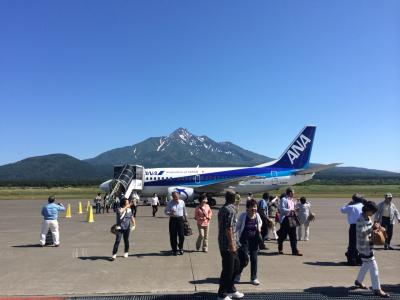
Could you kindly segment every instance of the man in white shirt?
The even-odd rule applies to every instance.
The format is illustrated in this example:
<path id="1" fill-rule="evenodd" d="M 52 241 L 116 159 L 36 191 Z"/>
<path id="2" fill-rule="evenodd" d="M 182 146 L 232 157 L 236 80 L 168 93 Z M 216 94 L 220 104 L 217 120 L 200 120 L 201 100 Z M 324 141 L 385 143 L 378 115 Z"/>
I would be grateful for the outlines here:
<path id="1" fill-rule="evenodd" d="M 155 217 L 158 210 L 158 207 L 160 204 L 158 197 L 156 193 L 154 193 L 152 198 L 151 199 L 152 212 L 154 218 Z"/>
<path id="2" fill-rule="evenodd" d="M 352 201 L 348 204 L 341 207 L 341 213 L 347 214 L 348 223 L 350 224 L 349 230 L 349 234 L 348 249 L 346 253 L 348 264 L 353 266 L 361 264 L 361 259 L 359 255 L 358 251 L 356 247 L 357 240 L 356 233 L 356 224 L 362 213 L 363 201 L 365 201 L 361 195 L 357 193 L 352 196 Z"/>

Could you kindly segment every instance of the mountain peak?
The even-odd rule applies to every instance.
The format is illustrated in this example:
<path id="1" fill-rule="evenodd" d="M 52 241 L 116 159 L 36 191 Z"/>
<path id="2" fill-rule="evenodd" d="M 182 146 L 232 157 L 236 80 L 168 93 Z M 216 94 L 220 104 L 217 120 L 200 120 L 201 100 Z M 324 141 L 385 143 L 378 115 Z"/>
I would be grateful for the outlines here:
<path id="1" fill-rule="evenodd" d="M 177 129 L 170 134 L 169 137 L 172 138 L 182 139 L 182 140 L 186 141 L 193 137 L 193 133 L 192 135 L 187 129 L 181 127 Z"/>

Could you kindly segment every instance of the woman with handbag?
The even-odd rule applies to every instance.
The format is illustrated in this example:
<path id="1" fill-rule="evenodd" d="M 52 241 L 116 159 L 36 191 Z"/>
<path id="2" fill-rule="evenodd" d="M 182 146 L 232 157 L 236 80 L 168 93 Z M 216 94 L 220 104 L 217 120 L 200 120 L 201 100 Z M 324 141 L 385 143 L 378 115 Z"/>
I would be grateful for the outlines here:
<path id="1" fill-rule="evenodd" d="M 283 255 L 283 243 L 289 234 L 290 243 L 292 252 L 292 255 L 302 256 L 297 247 L 296 227 L 300 224 L 297 218 L 295 211 L 295 199 L 293 198 L 294 194 L 294 190 L 289 187 L 286 191 L 286 197 L 282 198 L 279 205 L 280 223 L 281 225 L 278 231 L 278 253 Z"/>
<path id="2" fill-rule="evenodd" d="M 124 249 L 124 253 L 123 257 L 128 259 L 129 245 L 129 237 L 131 229 L 131 222 L 134 229 L 135 225 L 135 219 L 132 213 L 129 202 L 127 198 L 123 198 L 120 203 L 120 208 L 117 208 L 117 226 L 118 230 L 114 233 L 116 234 L 116 238 L 113 249 L 111 260 L 115 260 L 119 245 L 122 237 L 123 237 L 124 241 L 125 248 Z"/>
<path id="3" fill-rule="evenodd" d="M 246 202 L 246 206 L 247 212 L 242 213 L 239 217 L 236 226 L 236 232 L 239 240 L 238 243 L 239 247 L 238 252 L 239 257 L 244 257 L 246 260 L 248 256 L 250 256 L 251 272 L 251 283 L 254 285 L 259 285 L 260 283 L 257 277 L 257 257 L 260 243 L 264 243 L 261 236 L 262 220 L 260 216 L 257 212 L 257 200 L 252 199 Z M 243 268 L 247 265 L 242 258 L 239 274 L 235 276 L 235 282 L 239 282 Z"/>
<path id="4" fill-rule="evenodd" d="M 391 297 L 381 289 L 379 278 L 378 266 L 374 254 L 372 237 L 374 230 L 379 230 L 380 226 L 378 222 L 372 223 L 371 217 L 378 211 L 377 205 L 372 201 L 367 201 L 362 208 L 362 213 L 356 223 L 356 246 L 362 261 L 362 265 L 356 280 L 355 281 L 355 286 L 362 289 L 367 289 L 367 287 L 362 283 L 367 272 L 370 272 L 372 287 L 375 295 L 386 298 Z"/>
<path id="5" fill-rule="evenodd" d="M 203 252 L 208 252 L 208 239 L 209 225 L 212 215 L 212 211 L 210 207 L 207 203 L 207 197 L 204 193 L 199 196 L 199 201 L 200 203 L 198 207 L 196 207 L 195 212 L 195 219 L 197 222 L 198 232 L 199 230 L 199 235 L 196 243 L 196 247 L 197 251 L 199 251 L 201 246 Z"/>

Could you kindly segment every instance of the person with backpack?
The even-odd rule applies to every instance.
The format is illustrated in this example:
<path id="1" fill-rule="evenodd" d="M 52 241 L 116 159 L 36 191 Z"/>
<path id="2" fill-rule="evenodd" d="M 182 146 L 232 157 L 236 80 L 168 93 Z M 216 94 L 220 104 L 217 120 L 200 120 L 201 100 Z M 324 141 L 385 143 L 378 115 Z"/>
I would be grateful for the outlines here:
<path id="1" fill-rule="evenodd" d="M 197 221 L 197 225 L 199 234 L 196 244 L 196 248 L 198 252 L 202 246 L 202 252 L 208 252 L 208 242 L 209 224 L 212 217 L 212 211 L 210 207 L 207 203 L 207 198 L 206 194 L 201 194 L 199 197 L 199 206 L 196 207 L 195 212 L 195 220 Z"/>
<path id="2" fill-rule="evenodd" d="M 124 253 L 123 257 L 128 259 L 129 251 L 129 237 L 132 225 L 133 229 L 136 225 L 134 216 L 133 216 L 129 201 L 125 196 L 120 202 L 120 206 L 117 210 L 116 218 L 118 230 L 116 232 L 116 237 L 113 249 L 112 254 L 111 260 L 114 261 L 116 259 L 116 255 L 118 250 L 121 239 L 123 236 L 124 242 Z"/>

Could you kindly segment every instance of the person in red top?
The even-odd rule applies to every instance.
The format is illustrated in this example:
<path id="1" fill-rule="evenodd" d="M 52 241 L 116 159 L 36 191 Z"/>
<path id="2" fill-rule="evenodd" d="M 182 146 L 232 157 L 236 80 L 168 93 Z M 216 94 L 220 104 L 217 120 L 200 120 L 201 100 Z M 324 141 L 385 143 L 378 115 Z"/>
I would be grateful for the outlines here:
<path id="1" fill-rule="evenodd" d="M 207 203 L 207 198 L 205 194 L 201 194 L 199 198 L 199 202 L 200 202 L 199 206 L 196 207 L 195 212 L 195 219 L 197 222 L 198 229 L 199 231 L 199 235 L 196 243 L 196 247 L 197 251 L 199 251 L 202 244 L 202 248 L 203 252 L 208 252 L 208 242 L 209 224 L 212 217 L 212 211 L 210 207 Z"/>

